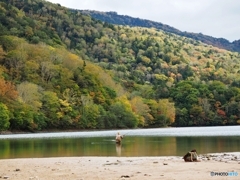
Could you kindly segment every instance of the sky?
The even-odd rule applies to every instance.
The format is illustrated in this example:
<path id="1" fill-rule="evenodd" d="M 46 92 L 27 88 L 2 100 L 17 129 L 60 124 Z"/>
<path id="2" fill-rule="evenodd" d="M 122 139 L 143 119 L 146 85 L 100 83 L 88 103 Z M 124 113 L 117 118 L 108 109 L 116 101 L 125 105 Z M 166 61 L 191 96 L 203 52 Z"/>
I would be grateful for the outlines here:
<path id="1" fill-rule="evenodd" d="M 173 27 L 182 31 L 192 32 L 196 33 L 200 33 L 218 38 L 225 38 L 231 42 L 240 39 L 240 0 L 46 0 L 53 3 L 58 3 L 65 7 L 82 10 L 90 10 L 103 11 L 105 12 L 110 11 L 114 11 L 121 15 L 127 15 L 132 17 L 150 20 L 162 23 Z"/>

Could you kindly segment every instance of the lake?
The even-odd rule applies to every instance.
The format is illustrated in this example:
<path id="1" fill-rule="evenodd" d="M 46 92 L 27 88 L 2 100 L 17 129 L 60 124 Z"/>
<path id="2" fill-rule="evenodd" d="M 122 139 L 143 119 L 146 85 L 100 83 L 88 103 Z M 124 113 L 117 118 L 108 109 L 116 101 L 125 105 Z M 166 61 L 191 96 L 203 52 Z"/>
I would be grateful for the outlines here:
<path id="1" fill-rule="evenodd" d="M 183 156 L 188 151 L 195 148 L 199 154 L 229 152 L 240 152 L 240 126 L 225 126 L 223 127 L 196 127 L 174 128 L 139 129 L 129 130 L 115 130 L 101 131 L 79 132 L 40 133 L 26 134 L 22 134 L 0 135 L 0 158 L 3 159 L 11 158 L 62 157 L 85 156 L 122 156 L 126 157 L 141 156 Z M 115 136 L 119 131 L 124 137 L 121 147 L 115 144 Z"/>

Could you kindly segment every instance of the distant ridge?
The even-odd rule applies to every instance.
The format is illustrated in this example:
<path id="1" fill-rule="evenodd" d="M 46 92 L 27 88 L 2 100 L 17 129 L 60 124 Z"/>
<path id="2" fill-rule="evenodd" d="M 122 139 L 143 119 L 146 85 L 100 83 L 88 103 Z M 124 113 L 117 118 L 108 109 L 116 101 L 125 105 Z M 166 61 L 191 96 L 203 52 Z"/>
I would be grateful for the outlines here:
<path id="1" fill-rule="evenodd" d="M 121 25 L 136 26 L 151 28 L 154 28 L 162 30 L 166 32 L 173 33 L 182 36 L 194 39 L 202 42 L 222 49 L 227 49 L 225 50 L 240 52 L 240 40 L 236 40 L 231 43 L 227 39 L 221 38 L 217 38 L 199 33 L 193 33 L 184 31 L 184 32 L 177 29 L 168 25 L 163 24 L 159 22 L 156 22 L 144 19 L 136 18 L 131 17 L 126 15 L 118 15 L 117 12 L 104 12 L 89 10 L 79 10 L 81 13 L 89 15 L 94 18 L 99 20 L 113 24 Z"/>

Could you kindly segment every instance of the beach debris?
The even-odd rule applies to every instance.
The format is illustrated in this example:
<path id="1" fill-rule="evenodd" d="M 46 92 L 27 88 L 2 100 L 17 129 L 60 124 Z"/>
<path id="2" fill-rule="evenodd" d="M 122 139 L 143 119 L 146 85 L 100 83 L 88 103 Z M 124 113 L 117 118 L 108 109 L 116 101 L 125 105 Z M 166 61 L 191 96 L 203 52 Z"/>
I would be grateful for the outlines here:
<path id="1" fill-rule="evenodd" d="M 227 163 L 232 162 L 236 161 L 234 162 L 239 162 L 240 160 L 240 156 L 233 153 L 216 153 L 214 154 L 208 154 L 200 155 L 199 158 L 200 156 L 202 160 L 212 160 L 220 162 L 224 162 Z"/>
<path id="2" fill-rule="evenodd" d="M 130 178 L 130 176 L 128 175 L 122 175 L 121 178 Z"/>
<path id="3" fill-rule="evenodd" d="M 3 179 L 9 179 L 11 177 L 7 176 L 3 176 Z"/>
<path id="4" fill-rule="evenodd" d="M 192 150 L 186 153 L 183 157 L 184 161 L 187 162 L 199 162 L 197 152 L 195 149 Z"/>
<path id="5" fill-rule="evenodd" d="M 118 163 L 114 162 L 116 163 L 111 163 L 103 164 L 104 166 L 107 165 L 118 165 Z"/>
<path id="6" fill-rule="evenodd" d="M 34 176 L 36 177 L 30 177 L 29 180 L 39 180 L 38 176 Z"/>
<path id="7" fill-rule="evenodd" d="M 168 163 L 163 163 L 163 165 L 168 165 Z"/>
<path id="8" fill-rule="evenodd" d="M 20 169 L 18 168 L 14 171 L 20 171 Z"/>

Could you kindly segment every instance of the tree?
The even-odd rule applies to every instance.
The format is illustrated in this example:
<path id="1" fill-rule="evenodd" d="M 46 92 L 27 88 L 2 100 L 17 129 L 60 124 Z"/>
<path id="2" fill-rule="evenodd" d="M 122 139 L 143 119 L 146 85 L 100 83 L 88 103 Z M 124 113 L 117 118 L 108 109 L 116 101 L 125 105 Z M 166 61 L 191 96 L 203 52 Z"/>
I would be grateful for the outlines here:
<path id="1" fill-rule="evenodd" d="M 97 121 L 100 114 L 98 105 L 94 104 L 90 105 L 84 106 L 84 114 L 81 116 L 79 124 L 81 128 L 94 129 L 96 129 L 98 124 L 98 121 Z"/>
<path id="2" fill-rule="evenodd" d="M 4 58 L 6 54 L 3 49 L 1 45 L 0 46 L 0 64 Z"/>
<path id="3" fill-rule="evenodd" d="M 60 109 L 60 104 L 59 99 L 56 93 L 50 91 L 46 91 L 43 93 L 42 102 L 42 107 L 41 109 L 45 114 L 48 119 L 47 123 L 48 125 L 48 127 L 58 127 L 59 123 L 59 120 L 61 116 L 59 115 Z"/>
<path id="4" fill-rule="evenodd" d="M 174 125 L 178 127 L 181 127 L 188 126 L 189 116 L 188 110 L 185 108 L 182 109 L 176 108 L 176 119 Z"/>
<path id="5" fill-rule="evenodd" d="M 17 86 L 17 88 L 19 95 L 20 96 L 22 101 L 27 104 L 31 106 L 32 106 L 33 109 L 37 111 L 38 110 L 41 108 L 42 104 L 40 100 L 41 99 L 41 95 L 39 91 L 40 88 L 35 84 L 27 82 L 23 82 Z"/>
<path id="6" fill-rule="evenodd" d="M 195 87 L 193 82 L 187 81 L 180 81 L 176 86 L 176 87 L 171 89 L 171 96 L 174 100 L 177 107 L 183 108 L 184 107 L 188 109 L 190 109 L 193 104 L 198 104 L 198 98 L 200 95 L 199 91 Z"/>
<path id="7" fill-rule="evenodd" d="M 38 72 L 40 66 L 39 63 L 33 60 L 30 60 L 25 63 L 24 72 L 22 72 L 23 76 L 23 78 L 22 79 L 27 81 L 31 81 L 37 83 L 39 81 L 40 77 L 38 73 L 35 72 Z"/>
<path id="8" fill-rule="evenodd" d="M 58 67 L 60 66 L 56 65 L 52 64 L 54 63 L 48 62 L 42 62 L 40 66 L 40 69 L 42 80 L 47 82 L 48 84 L 49 80 L 50 82 L 52 78 L 57 75 L 59 70 Z"/>
<path id="9" fill-rule="evenodd" d="M 10 82 L 6 81 L 2 78 L 0 78 L 0 101 L 1 99 L 6 100 L 15 100 L 18 96 L 18 92 L 16 91 L 16 87 Z"/>
<path id="10" fill-rule="evenodd" d="M 173 102 L 169 102 L 169 100 L 167 99 L 160 99 L 158 103 L 159 108 L 159 112 L 162 116 L 163 115 L 168 118 L 170 122 L 168 123 L 174 123 L 175 119 L 175 109 L 174 104 Z M 163 122 L 164 126 L 168 125 L 170 124 L 164 123 Z"/>
<path id="11" fill-rule="evenodd" d="M 27 56 L 26 52 L 22 49 L 17 49 L 9 52 L 6 57 L 5 65 L 9 70 L 10 73 L 13 80 L 22 78 L 21 77 L 21 75 L 23 71 L 24 65 L 26 61 Z"/>
<path id="12" fill-rule="evenodd" d="M 0 131 L 7 130 L 9 126 L 10 122 L 9 124 L 10 114 L 10 113 L 6 105 L 0 102 Z"/>
<path id="13" fill-rule="evenodd" d="M 145 117 L 147 117 L 149 112 L 150 112 L 150 110 L 147 104 L 144 103 L 142 98 L 138 96 L 137 96 L 130 100 L 132 101 L 130 101 L 132 108 L 133 112 L 139 116 L 139 121 L 138 125 L 140 126 L 144 126 L 146 125 L 146 121 Z"/>
<path id="14" fill-rule="evenodd" d="M 191 109 L 189 111 L 190 116 L 191 120 L 191 123 L 187 124 L 191 126 L 192 125 L 206 125 L 204 124 L 203 123 L 202 121 L 204 117 L 203 115 L 204 115 L 203 111 L 204 113 L 202 106 L 198 105 L 193 105 Z"/>
<path id="15" fill-rule="evenodd" d="M 13 113 L 13 118 L 12 116 L 10 120 L 11 128 L 11 129 L 24 130 L 29 130 L 31 131 L 35 128 L 32 126 L 34 123 L 34 119 L 33 114 L 34 114 L 32 110 L 31 106 L 29 106 L 25 104 L 20 104 L 19 102 L 18 107 L 16 107 Z"/>
<path id="16" fill-rule="evenodd" d="M 136 116 L 124 106 L 124 104 L 120 102 L 117 102 L 110 107 L 110 112 L 111 112 L 113 117 L 116 122 L 116 124 L 115 128 L 132 128 L 136 127 L 138 122 Z"/>

